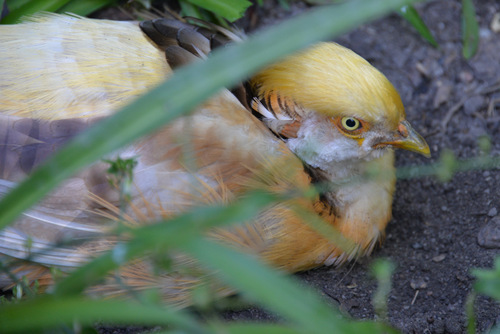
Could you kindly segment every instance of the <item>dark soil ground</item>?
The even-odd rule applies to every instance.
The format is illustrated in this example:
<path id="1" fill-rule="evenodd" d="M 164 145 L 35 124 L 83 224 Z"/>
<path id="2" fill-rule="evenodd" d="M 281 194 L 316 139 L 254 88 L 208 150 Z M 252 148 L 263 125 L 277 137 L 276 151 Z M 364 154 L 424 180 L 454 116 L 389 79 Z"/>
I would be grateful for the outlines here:
<path id="1" fill-rule="evenodd" d="M 389 322 L 404 333 L 466 333 L 465 301 L 472 289 L 474 278 L 471 274 L 471 268 L 491 268 L 495 256 L 500 254 L 500 169 L 482 171 L 478 170 L 456 174 L 451 181 L 444 183 L 433 177 L 427 177 L 398 181 L 393 210 L 393 218 L 388 227 L 385 243 L 369 258 L 343 268 L 322 268 L 298 274 L 299 278 L 319 291 L 346 314 L 358 319 L 373 319 L 375 315 L 371 302 L 377 284 L 370 274 L 370 265 L 377 258 L 389 258 L 396 266 L 388 303 Z M 500 12 L 500 2 L 496 0 L 475 1 L 481 36 L 479 52 L 469 61 L 461 56 L 461 1 L 455 0 L 428 1 L 417 7 L 440 45 L 439 49 L 433 48 L 421 38 L 407 22 L 397 15 L 393 15 L 338 38 L 338 42 L 354 50 L 386 74 L 399 91 L 406 106 L 407 117 L 418 131 L 428 140 L 433 157 L 429 160 L 408 152 L 398 152 L 397 166 L 429 164 L 438 160 L 442 151 L 448 149 L 461 159 L 479 156 L 478 139 L 486 134 L 492 141 L 491 155 L 500 155 L 500 33 L 491 25 L 494 15 Z M 304 2 L 292 4 L 289 11 L 272 2 L 266 2 L 263 8 L 249 12 L 244 24 L 246 29 L 263 28 L 308 9 Z M 479 295 L 475 304 L 478 332 L 485 333 L 495 325 L 500 325 L 500 305 L 491 299 Z M 256 308 L 223 313 L 227 320 L 276 320 L 274 316 Z M 103 333 L 129 333 L 138 331 L 134 328 L 118 329 L 101 329 Z"/>
<path id="2" fill-rule="evenodd" d="M 500 169 L 482 171 L 477 170 L 456 174 L 451 181 L 444 183 L 432 177 L 398 181 L 393 208 L 393 218 L 387 229 L 387 237 L 384 244 L 369 259 L 338 269 L 326 267 L 299 274 L 300 278 L 340 305 L 344 312 L 357 319 L 374 319 L 374 310 L 370 303 L 377 284 L 370 274 L 370 265 L 377 258 L 389 258 L 396 266 L 388 303 L 390 323 L 405 333 L 466 333 L 465 302 L 474 282 L 472 268 L 491 268 L 495 256 L 500 254 Z M 406 107 L 407 117 L 415 128 L 428 140 L 433 157 L 429 160 L 408 152 L 398 152 L 397 166 L 428 164 L 437 161 L 444 150 L 451 150 L 459 159 L 479 156 L 478 139 L 487 135 L 492 142 L 491 155 L 500 155 L 500 32 L 491 25 L 494 15 L 500 12 L 500 2 L 496 0 L 475 1 L 480 28 L 480 45 L 478 53 L 471 60 L 465 60 L 461 53 L 461 1 L 442 0 L 428 2 L 417 7 L 439 44 L 439 49 L 434 48 L 424 41 L 406 21 L 396 14 L 364 26 L 336 40 L 352 49 L 385 73 L 399 91 Z M 500 325 L 500 305 L 491 299 L 479 296 L 475 304 L 478 332 L 487 332 L 495 324 Z M 292 6 L 291 11 L 274 13 L 272 8 L 259 11 L 257 24 L 269 25 L 282 18 L 303 11 L 306 6 L 301 3 Z M 226 313 L 227 319 L 268 319 L 273 317 L 257 309 Z M 486 242 L 491 246 L 486 247 L 479 245 Z"/>

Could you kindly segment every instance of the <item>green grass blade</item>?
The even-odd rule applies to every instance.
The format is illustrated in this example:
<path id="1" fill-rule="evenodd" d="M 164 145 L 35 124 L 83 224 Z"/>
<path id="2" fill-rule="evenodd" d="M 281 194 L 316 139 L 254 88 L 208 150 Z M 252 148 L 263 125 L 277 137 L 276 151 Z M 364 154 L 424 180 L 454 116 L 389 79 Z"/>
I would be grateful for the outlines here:
<path id="1" fill-rule="evenodd" d="M 96 321 L 118 324 L 173 325 L 186 330 L 190 333 L 206 333 L 210 332 L 199 325 L 197 321 L 185 312 L 166 307 L 155 305 L 146 305 L 128 301 L 92 300 L 80 297 L 60 298 L 53 298 L 49 296 L 39 298 L 18 303 L 9 303 L 0 306 L 0 333 L 7 333 L 11 332 L 28 333 L 37 330 L 59 326 L 66 324 L 71 324 L 76 321 L 83 325 L 94 325 Z"/>
<path id="2" fill-rule="evenodd" d="M 387 260 L 383 259 L 378 259 L 372 266 L 372 272 L 374 276 L 377 280 L 378 285 L 373 297 L 373 303 L 376 314 L 382 319 L 388 319 L 388 298 L 390 293 L 391 287 L 391 278 L 395 268 L 393 263 Z"/>
<path id="3" fill-rule="evenodd" d="M 230 86 L 265 65 L 278 58 L 318 41 L 346 31 L 362 23 L 375 18 L 411 2 L 410 0 L 391 0 L 380 2 L 358 0 L 348 2 L 338 6 L 318 8 L 253 37 L 244 43 L 216 51 L 208 60 L 180 69 L 167 81 L 133 102 L 111 117 L 100 122 L 84 133 L 76 137 L 73 141 L 47 161 L 0 202 L 0 228 L 4 227 L 70 175 L 106 154 L 156 129 L 191 109 L 224 86 Z"/>
<path id="4" fill-rule="evenodd" d="M 341 250 L 348 253 L 352 251 L 356 245 L 353 241 L 349 239 L 344 236 L 336 229 L 332 226 L 324 223 L 326 222 L 323 219 L 317 215 L 298 206 L 293 206 L 292 209 L 294 213 L 310 226 L 323 236 L 333 243 Z"/>
<path id="5" fill-rule="evenodd" d="M 182 249 L 195 257 L 206 266 L 216 270 L 218 275 L 227 283 L 241 291 L 249 298 L 294 322 L 308 333 L 350 333 L 347 322 L 339 317 L 338 313 L 326 304 L 310 289 L 299 285 L 290 278 L 258 262 L 255 258 L 205 239 L 198 239 L 183 245 Z"/>
<path id="6" fill-rule="evenodd" d="M 244 0 L 186 0 L 191 3 L 214 13 L 215 15 L 219 15 L 232 22 L 242 17 L 245 11 L 251 4 L 251 2 Z"/>
<path id="7" fill-rule="evenodd" d="M 462 34 L 463 46 L 462 53 L 465 58 L 469 59 L 475 55 L 478 49 L 479 41 L 479 26 L 476 17 L 474 6 L 472 0 L 462 0 Z"/>
<path id="8" fill-rule="evenodd" d="M 218 275 L 226 282 L 257 303 L 275 312 L 293 322 L 293 328 L 304 333 L 341 333 L 345 334 L 372 333 L 398 333 L 394 329 L 387 325 L 377 322 L 350 322 L 340 316 L 337 310 L 329 306 L 315 292 L 295 281 L 294 279 L 264 265 L 251 256 L 213 242 L 206 239 L 198 239 L 182 245 L 182 249 L 191 254 L 207 267 L 215 269 Z"/>
<path id="9" fill-rule="evenodd" d="M 474 305 L 476 300 L 476 296 L 474 292 L 472 292 L 468 294 L 468 295 L 465 302 L 465 310 L 467 321 L 467 333 L 470 334 L 475 334 L 477 333 L 476 328 L 476 318 L 475 314 Z"/>
<path id="10" fill-rule="evenodd" d="M 13 11 L 16 10 L 25 5 L 32 0 L 7 0 L 3 2 L 8 6 L 9 11 Z"/>
<path id="11" fill-rule="evenodd" d="M 86 16 L 102 8 L 113 4 L 117 2 L 117 0 L 72 0 L 57 10 L 58 13 L 71 13 L 83 16 Z"/>
<path id="12" fill-rule="evenodd" d="M 97 282 L 110 271 L 123 265 L 132 259 L 139 256 L 152 249 L 166 251 L 174 247 L 179 247 L 197 237 L 209 228 L 239 222 L 248 221 L 257 214 L 260 210 L 274 201 L 276 197 L 268 193 L 256 191 L 247 194 L 240 200 L 228 206 L 218 205 L 196 208 L 167 222 L 150 225 L 129 232 L 136 237 L 129 242 L 118 244 L 110 251 L 75 271 L 56 286 L 55 293 L 59 295 L 75 294 L 81 292 L 88 286 Z"/>
<path id="13" fill-rule="evenodd" d="M 4 10 L 4 5 L 6 5 L 5 1 L 4 0 L 0 0 L 0 19 L 2 18 L 1 14 L 3 14 Z"/>
<path id="14" fill-rule="evenodd" d="M 253 324 L 249 323 L 243 323 L 241 324 L 229 324 L 224 327 L 224 332 L 230 334 L 254 334 L 258 333 L 275 334 L 300 334 L 301 332 L 296 329 L 288 327 L 283 325 L 271 324 L 257 323 Z"/>
<path id="15" fill-rule="evenodd" d="M 438 44 L 434 37 L 421 17 L 415 8 L 411 5 L 407 5 L 402 7 L 398 10 L 399 14 L 403 17 L 416 29 L 419 34 L 433 46 L 438 48 Z"/>
<path id="16" fill-rule="evenodd" d="M 495 259 L 494 268 L 489 270 L 485 269 L 476 269 L 472 270 L 472 274 L 477 277 L 474 287 L 477 292 L 488 296 L 494 298 L 498 301 L 500 301 L 500 256 Z"/>
<path id="17" fill-rule="evenodd" d="M 21 17 L 33 14 L 42 11 L 54 12 L 71 0 L 45 0 L 43 1 L 28 1 L 23 5 L 11 11 L 2 21 L 3 24 L 10 24 L 17 23 Z"/>
<path id="18" fill-rule="evenodd" d="M 383 322 L 379 321 L 359 321 L 351 323 L 351 327 L 358 333 L 364 334 L 365 333 L 397 334 L 401 334 L 400 331 Z"/>

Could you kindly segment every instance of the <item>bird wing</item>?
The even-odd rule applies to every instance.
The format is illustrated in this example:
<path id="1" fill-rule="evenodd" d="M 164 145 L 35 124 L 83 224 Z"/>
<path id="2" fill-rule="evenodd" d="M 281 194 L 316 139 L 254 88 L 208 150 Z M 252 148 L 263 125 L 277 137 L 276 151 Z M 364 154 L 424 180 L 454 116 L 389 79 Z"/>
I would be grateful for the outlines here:
<path id="1" fill-rule="evenodd" d="M 141 32 L 137 22 L 126 22 L 103 20 L 93 20 L 75 16 L 44 13 L 30 17 L 20 24 L 1 26 L 0 43 L 3 49 L 0 53 L 0 63 L 5 65 L 0 67 L 0 113 L 4 114 L 46 119 L 93 117 L 109 115 L 145 91 L 161 82 L 171 71 L 165 60 L 164 53 Z"/>
<path id="2" fill-rule="evenodd" d="M 96 215 L 91 213 L 85 203 L 89 201 L 84 180 L 77 176 L 65 181 L 63 185 L 49 195 L 40 203 L 33 208 L 23 213 L 22 217 L 17 220 L 15 224 L 0 231 L 0 253 L 14 258 L 30 260 L 48 266 L 58 266 L 62 268 L 75 268 L 89 259 L 88 254 L 84 254 L 76 247 L 63 245 L 70 240 L 83 240 L 104 233 L 106 225 L 100 223 L 101 219 Z M 0 162 L 0 198 L 6 194 L 15 187 L 17 182 L 23 179 L 42 162 L 71 138 L 88 127 L 97 120 L 88 118 L 84 119 L 68 119 L 51 121 L 4 115 L 0 115 Z"/>
<path id="3" fill-rule="evenodd" d="M 0 43 L 5 51 L 0 53 L 0 63 L 5 64 L 16 64 L 16 66 L 0 66 L 0 114 L 46 119 L 97 117 L 110 115 L 139 95 L 163 81 L 171 74 L 172 69 L 208 55 L 214 48 L 242 38 L 223 28 L 211 25 L 210 29 L 198 27 L 175 19 L 160 19 L 142 22 L 131 22 L 89 19 L 72 15 L 42 13 L 27 18 L 20 24 L 1 26 Z"/>
<path id="4" fill-rule="evenodd" d="M 277 192 L 292 192 L 297 186 L 308 187 L 309 179 L 300 162 L 287 148 L 244 108 L 229 91 L 225 90 L 198 108 L 193 114 L 179 119 L 155 133 L 118 152 L 136 157 L 138 163 L 134 170 L 134 185 L 125 214 L 127 222 L 134 226 L 169 217 L 199 204 L 228 203 L 250 188 L 265 187 Z M 23 217 L 0 234 L 0 250 L 2 254 L 19 259 L 26 259 L 44 266 L 56 266 L 66 270 L 75 268 L 113 245 L 112 241 L 103 240 L 103 236 L 114 224 L 120 213 L 117 191 L 106 183 L 107 173 L 101 161 L 67 181 L 34 208 L 24 213 Z M 9 131 L 0 132 L 2 157 L 10 161 L 9 168 L 4 170 L 0 187 L 4 193 L 14 186 L 13 180 L 19 181 L 47 157 L 50 149 L 54 150 L 84 128 L 92 120 L 80 120 L 79 126 L 68 120 L 33 120 L 11 116 L 2 116 L 1 128 Z M 291 212 L 283 203 L 268 210 L 254 221 L 232 229 L 212 231 L 212 237 L 234 246 L 262 254 L 279 241 Z M 159 284 L 158 280 L 178 285 L 180 281 L 169 273 L 156 279 L 151 278 L 137 281 L 138 273 L 147 264 L 136 264 L 121 271 L 122 279 L 139 288 Z M 13 131 L 16 122 L 29 122 L 41 131 Z M 23 264 L 14 271 L 25 275 L 41 268 Z M 55 126 L 66 136 L 54 145 L 56 133 L 45 130 Z M 120 293 L 112 284 L 100 289 L 110 294 Z M 33 162 L 29 167 L 22 167 L 22 159 Z M 192 263 L 191 259 L 180 258 L 181 264 Z M 110 188 L 95 195 L 103 184 Z M 31 149 L 22 149 L 31 144 Z M 273 211 L 275 207 L 282 211 Z"/>

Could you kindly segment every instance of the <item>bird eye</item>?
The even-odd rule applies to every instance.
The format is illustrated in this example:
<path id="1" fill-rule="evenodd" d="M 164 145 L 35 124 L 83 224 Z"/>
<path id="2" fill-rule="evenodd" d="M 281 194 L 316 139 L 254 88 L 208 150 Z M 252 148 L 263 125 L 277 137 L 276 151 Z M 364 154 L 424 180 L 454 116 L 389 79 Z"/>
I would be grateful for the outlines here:
<path id="1" fill-rule="evenodd" d="M 353 131 L 358 129 L 361 128 L 361 124 L 360 121 L 355 118 L 351 117 L 343 117 L 341 121 L 341 123 L 345 130 L 349 131 Z"/>

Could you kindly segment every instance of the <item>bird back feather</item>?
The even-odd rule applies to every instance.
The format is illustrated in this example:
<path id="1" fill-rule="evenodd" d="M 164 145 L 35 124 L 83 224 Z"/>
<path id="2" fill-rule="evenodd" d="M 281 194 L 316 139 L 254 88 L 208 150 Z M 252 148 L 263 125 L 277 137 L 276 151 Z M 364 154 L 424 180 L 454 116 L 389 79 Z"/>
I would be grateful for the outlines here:
<path id="1" fill-rule="evenodd" d="M 164 53 L 153 43 L 149 42 L 138 27 L 138 23 L 88 19 L 80 17 L 45 13 L 30 17 L 20 24 L 1 26 L 0 43 L 6 52 L 0 52 L 0 63 L 12 65 L 0 67 L 0 113 L 10 115 L 48 119 L 107 116 L 153 86 L 163 81 L 171 71 L 164 59 Z"/>

